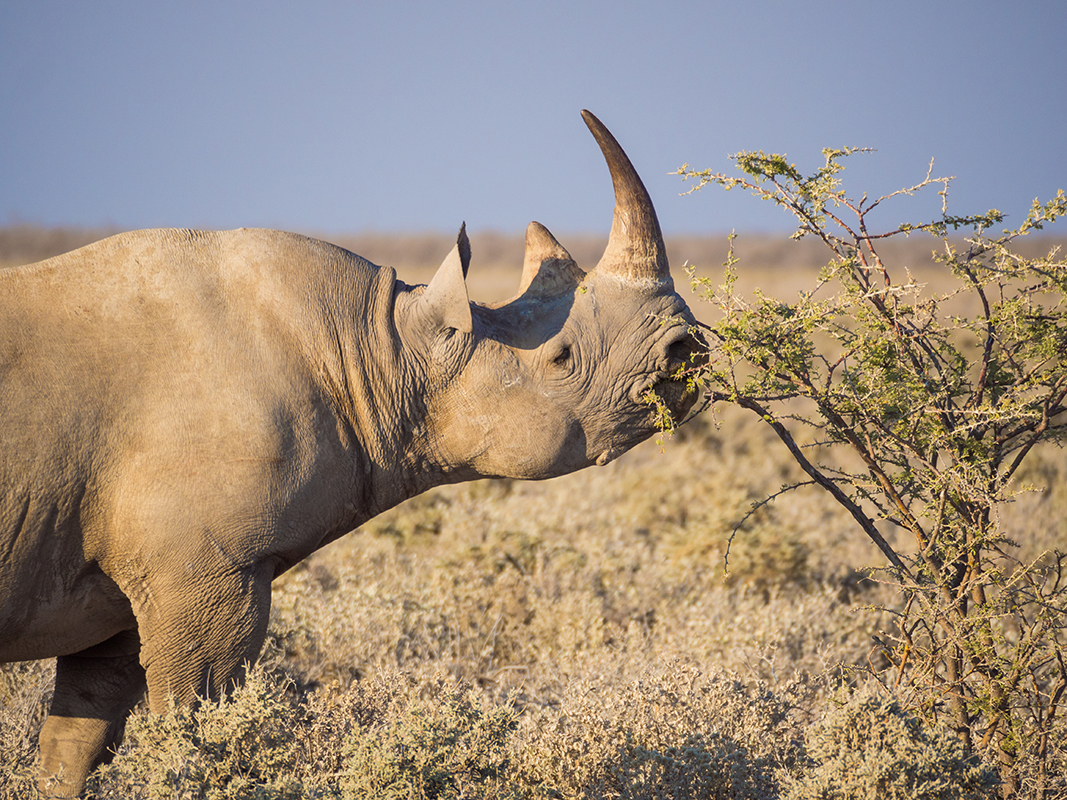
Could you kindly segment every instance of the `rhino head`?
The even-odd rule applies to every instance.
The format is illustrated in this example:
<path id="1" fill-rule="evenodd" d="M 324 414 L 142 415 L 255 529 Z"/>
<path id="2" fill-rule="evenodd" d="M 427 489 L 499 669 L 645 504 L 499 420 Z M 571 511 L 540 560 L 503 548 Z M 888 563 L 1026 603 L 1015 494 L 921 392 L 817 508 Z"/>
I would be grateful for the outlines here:
<path id="1" fill-rule="evenodd" d="M 680 421 L 697 397 L 678 372 L 706 349 L 694 331 L 695 319 L 674 288 L 658 219 L 647 191 L 616 139 L 592 113 L 581 112 L 604 155 L 614 184 L 616 203 L 609 242 L 597 266 L 585 273 L 543 225 L 532 221 L 527 230 L 523 270 L 518 293 L 507 302 L 493 305 L 471 305 L 464 282 L 471 253 L 465 231 L 426 289 L 413 297 L 408 312 L 423 324 L 399 327 L 414 339 L 410 349 L 424 354 L 427 410 L 427 445 L 451 481 L 479 477 L 548 478 L 610 461 L 657 431 L 656 412 L 650 391 Z"/>

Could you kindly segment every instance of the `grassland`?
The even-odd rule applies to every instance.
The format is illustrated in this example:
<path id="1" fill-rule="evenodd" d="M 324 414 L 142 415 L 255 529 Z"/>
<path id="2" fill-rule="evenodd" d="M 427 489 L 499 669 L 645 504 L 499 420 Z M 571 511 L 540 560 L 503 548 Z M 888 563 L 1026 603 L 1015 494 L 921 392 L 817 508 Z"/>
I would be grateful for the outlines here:
<path id="1" fill-rule="evenodd" d="M 889 740 L 865 744 L 868 761 L 852 760 L 852 772 L 897 758 L 900 773 L 950 782 L 942 794 L 914 782 L 890 797 L 980 797 L 992 791 L 981 765 L 954 761 L 943 732 L 908 727 L 913 719 L 865 670 L 881 663 L 877 632 L 893 627 L 894 591 L 860 571 L 882 559 L 848 517 L 812 488 L 786 494 L 749 516 L 752 505 L 802 476 L 760 420 L 735 409 L 719 407 L 692 420 L 666 442 L 648 442 L 606 467 L 544 482 L 485 481 L 433 490 L 387 513 L 317 554 L 277 581 L 264 665 L 230 702 L 157 717 L 137 710 L 120 753 L 94 784 L 95 797 L 441 797 L 801 798 L 847 796 L 831 792 L 825 744 L 839 729 L 842 709 L 877 729 L 898 731 Z M 0 798 L 31 797 L 36 735 L 47 705 L 51 664 L 43 662 L 0 667 Z M 1001 517 L 1024 560 L 1053 548 L 1067 549 L 1067 459 L 1061 449 L 1037 452 L 1023 481 L 1033 484 Z M 740 240 L 742 284 L 786 297 L 810 282 L 821 263 L 819 250 L 783 241 Z M 375 262 L 393 264 L 407 282 L 424 282 L 449 246 L 447 237 L 332 237 Z M 519 277 L 521 237 L 474 235 L 471 296 L 484 302 L 509 297 Z M 727 248 L 724 238 L 668 241 L 680 289 L 684 260 L 715 276 Z M 28 230 L 0 232 L 0 262 L 9 265 L 52 254 Z M 915 240 L 889 255 L 935 285 L 927 242 Z M 594 264 L 603 240 L 563 237 L 582 265 Z M 76 235 L 35 232 L 69 246 Z M 1046 797 L 1067 797 L 1062 777 Z M 691 300 L 696 316 L 707 319 L 713 311 Z"/>

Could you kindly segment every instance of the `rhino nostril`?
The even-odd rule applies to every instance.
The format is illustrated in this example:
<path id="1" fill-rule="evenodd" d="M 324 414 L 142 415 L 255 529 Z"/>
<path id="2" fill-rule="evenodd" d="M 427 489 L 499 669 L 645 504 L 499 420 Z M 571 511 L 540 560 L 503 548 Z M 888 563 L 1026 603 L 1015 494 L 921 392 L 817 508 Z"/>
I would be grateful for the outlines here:
<path id="1" fill-rule="evenodd" d="M 695 342 L 689 337 L 683 337 L 676 340 L 669 344 L 666 350 L 666 356 L 669 368 L 673 369 L 689 361 L 695 349 Z"/>

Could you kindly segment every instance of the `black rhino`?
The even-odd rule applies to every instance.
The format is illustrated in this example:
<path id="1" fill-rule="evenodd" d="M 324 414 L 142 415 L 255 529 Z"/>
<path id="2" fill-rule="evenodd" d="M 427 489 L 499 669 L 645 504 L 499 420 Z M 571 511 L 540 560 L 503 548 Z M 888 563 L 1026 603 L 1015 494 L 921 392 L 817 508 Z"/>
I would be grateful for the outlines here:
<path id="1" fill-rule="evenodd" d="M 597 267 L 585 274 L 542 225 L 530 223 L 519 294 L 506 304 L 471 305 L 464 285 L 470 251 L 464 231 L 428 286 L 407 286 L 393 272 L 324 242 L 282 232 L 150 230 L 122 234 L 36 264 L 0 271 L 0 662 L 58 656 L 54 701 L 41 734 L 42 780 L 62 772 L 53 796 L 78 796 L 90 771 L 120 739 L 128 712 L 147 690 L 151 709 L 223 692 L 259 652 L 266 633 L 272 580 L 314 551 L 396 504 L 436 485 L 490 476 L 541 479 L 608 462 L 656 431 L 647 391 L 654 388 L 677 418 L 689 411 L 696 397 L 675 372 L 702 350 L 690 311 L 673 286 L 659 225 L 647 191 L 618 143 L 593 114 L 582 112 L 610 167 L 617 200 L 609 243 Z"/>

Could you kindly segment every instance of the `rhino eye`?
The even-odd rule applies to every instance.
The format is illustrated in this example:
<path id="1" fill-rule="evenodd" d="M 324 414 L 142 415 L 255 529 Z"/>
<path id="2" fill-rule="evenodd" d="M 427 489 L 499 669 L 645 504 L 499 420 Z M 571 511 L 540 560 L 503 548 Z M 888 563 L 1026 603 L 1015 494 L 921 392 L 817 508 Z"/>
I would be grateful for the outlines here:
<path id="1" fill-rule="evenodd" d="M 554 365 L 561 368 L 567 367 L 571 358 L 571 348 L 563 345 L 552 359 L 553 366 Z"/>

